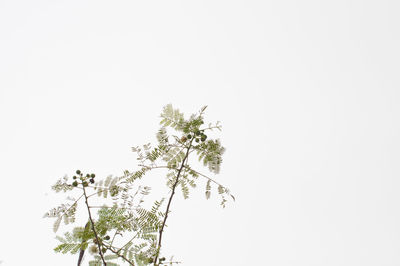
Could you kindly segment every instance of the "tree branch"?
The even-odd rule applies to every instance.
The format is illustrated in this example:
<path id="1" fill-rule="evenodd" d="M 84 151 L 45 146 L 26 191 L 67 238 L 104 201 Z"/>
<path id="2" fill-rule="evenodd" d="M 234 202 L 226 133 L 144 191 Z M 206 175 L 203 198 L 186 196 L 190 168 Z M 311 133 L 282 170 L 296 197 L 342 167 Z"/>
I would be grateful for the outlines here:
<path id="1" fill-rule="evenodd" d="M 99 250 L 99 254 L 103 262 L 104 266 L 108 265 L 107 264 L 105 261 L 101 248 L 100 242 L 96 231 L 95 228 L 93 220 L 91 214 L 90 207 L 88 203 L 88 198 L 86 192 L 86 191 L 83 185 L 82 185 L 85 198 L 85 203 L 87 207 L 89 219 L 90 219 L 92 229 L 94 233 Z"/>
<path id="2" fill-rule="evenodd" d="M 169 211 L 172 200 L 175 193 L 175 190 L 178 184 L 180 175 L 187 159 L 189 154 L 190 149 L 192 145 L 193 139 L 192 139 L 188 147 L 184 158 L 178 171 L 175 183 L 173 185 L 171 195 L 168 202 L 163 222 L 159 232 L 159 237 L 158 246 L 155 258 L 154 259 L 154 266 L 158 265 L 157 264 L 157 260 L 160 252 L 162 240 L 162 237 Z"/>
<path id="3" fill-rule="evenodd" d="M 106 246 L 105 244 L 105 247 L 113 253 L 117 255 L 117 256 L 121 258 L 130 264 L 130 265 L 135 266 L 133 262 L 132 262 L 127 258 L 125 256 L 118 253 L 121 249 L 118 251 L 113 250 L 111 244 L 110 246 Z"/>

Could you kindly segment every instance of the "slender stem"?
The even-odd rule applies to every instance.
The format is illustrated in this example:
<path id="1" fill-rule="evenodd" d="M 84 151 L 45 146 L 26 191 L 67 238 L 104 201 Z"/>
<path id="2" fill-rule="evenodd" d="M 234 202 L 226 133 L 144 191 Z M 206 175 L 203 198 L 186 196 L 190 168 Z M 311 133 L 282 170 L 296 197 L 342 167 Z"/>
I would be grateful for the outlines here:
<path id="1" fill-rule="evenodd" d="M 104 266 L 106 266 L 107 265 L 103 256 L 103 255 L 99 239 L 96 231 L 94 226 L 94 222 L 91 215 L 90 207 L 88 203 L 88 198 L 86 192 L 86 191 L 83 185 L 82 185 L 85 198 L 85 202 L 87 207 L 88 213 L 89 218 L 91 223 L 92 229 L 94 233 L 99 250 L 99 254 L 103 262 Z"/>
<path id="2" fill-rule="evenodd" d="M 198 171 L 193 169 L 187 165 L 184 165 L 184 168 L 189 169 L 187 170 L 192 171 L 200 176 L 201 176 L 209 180 L 217 185 L 218 185 L 226 189 L 229 189 L 218 182 L 216 181 L 212 178 Z M 168 166 L 152 166 L 151 169 L 163 168 L 168 169 L 173 169 L 178 170 L 177 168 L 173 168 Z M 193 150 L 190 152 L 189 152 L 190 154 Z M 227 194 L 231 195 L 230 193 Z"/>
<path id="3" fill-rule="evenodd" d="M 69 208 L 64 211 L 61 217 L 62 217 L 67 214 L 70 209 L 83 197 L 83 193 L 79 198 L 74 201 L 74 202 Z"/>
<path id="4" fill-rule="evenodd" d="M 162 237 L 165 225 L 167 220 L 170 207 L 173 197 L 175 193 L 175 190 L 178 184 L 180 175 L 184 167 L 186 161 L 188 157 L 189 153 L 192 143 L 193 139 L 192 139 L 188 147 L 184 158 L 178 171 L 176 178 L 176 180 L 172 187 L 172 191 L 168 202 L 164 218 L 162 225 L 159 231 L 159 237 L 158 246 L 156 254 L 154 261 L 154 266 L 158 265 L 157 264 L 157 260 L 160 252 L 162 240 Z"/>
<path id="5" fill-rule="evenodd" d="M 139 232 L 137 232 L 129 241 L 120 248 L 119 248 L 118 252 L 125 248 L 130 242 L 138 236 Z"/>
<path id="6" fill-rule="evenodd" d="M 216 181 L 210 177 L 200 172 L 193 169 L 187 165 L 184 165 L 184 168 L 189 169 L 187 170 L 192 171 L 201 176 L 209 180 L 214 183 L 223 187 L 226 187 Z M 163 168 L 168 169 L 172 169 L 179 170 L 179 169 L 168 166 L 154 166 L 150 168 L 152 169 Z"/>
<path id="7" fill-rule="evenodd" d="M 125 256 L 118 253 L 120 250 L 117 251 L 113 250 L 111 244 L 110 246 L 106 246 L 106 248 L 116 255 L 124 260 L 130 264 L 130 265 L 135 266 L 133 262 L 132 262 L 127 258 Z"/>
<path id="8" fill-rule="evenodd" d="M 190 171 L 190 170 L 203 177 L 207 179 L 216 184 L 225 188 L 225 186 L 224 186 L 213 179 L 193 169 L 188 166 L 183 166 L 186 168 Z"/>
<path id="9" fill-rule="evenodd" d="M 219 126 L 215 126 L 199 129 L 204 131 L 205 130 L 211 130 L 216 128 L 217 129 L 221 130 L 221 126 L 217 125 Z"/>

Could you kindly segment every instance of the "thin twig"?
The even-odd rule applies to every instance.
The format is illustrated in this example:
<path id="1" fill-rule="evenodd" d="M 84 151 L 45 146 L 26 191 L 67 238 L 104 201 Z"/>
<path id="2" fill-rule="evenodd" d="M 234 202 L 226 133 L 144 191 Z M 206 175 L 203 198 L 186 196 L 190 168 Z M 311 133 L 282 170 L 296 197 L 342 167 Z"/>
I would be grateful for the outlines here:
<path id="1" fill-rule="evenodd" d="M 184 168 L 189 169 L 187 170 L 192 171 L 197 174 L 209 180 L 217 185 L 221 186 L 222 187 L 226 188 L 228 187 L 224 186 L 218 182 L 216 181 L 212 178 L 196 170 L 195 170 L 187 165 L 184 165 Z M 150 168 L 153 169 L 168 169 L 179 170 L 179 169 L 167 166 L 154 166 Z M 191 153 L 193 150 L 190 152 Z"/>
<path id="2" fill-rule="evenodd" d="M 68 209 L 64 210 L 62 215 L 61 216 L 62 218 L 65 214 L 66 216 L 68 212 L 83 196 L 83 193 L 79 198 L 74 201 L 74 202 Z"/>
<path id="3" fill-rule="evenodd" d="M 225 188 L 226 188 L 226 187 L 222 185 L 213 179 L 193 169 L 186 165 L 184 167 L 188 169 L 190 171 L 192 171 L 201 176 L 207 179 L 216 184 Z"/>
<path id="4" fill-rule="evenodd" d="M 96 231 L 94 226 L 94 222 L 92 218 L 90 208 L 88 202 L 88 198 L 86 194 L 86 191 L 83 185 L 83 190 L 85 198 L 85 202 L 87 207 L 88 213 L 89 218 L 91 223 L 92 229 L 94 233 L 99 250 L 99 254 L 103 262 L 104 266 L 106 266 L 107 265 L 103 256 L 103 255 L 99 239 Z"/>
<path id="5" fill-rule="evenodd" d="M 111 244 L 110 246 L 106 246 L 105 244 L 105 247 L 113 253 L 117 255 L 119 257 L 123 259 L 130 264 L 130 265 L 135 266 L 133 262 L 132 262 L 127 258 L 125 256 L 118 253 L 120 251 L 117 251 L 113 250 Z"/>
<path id="6" fill-rule="evenodd" d="M 193 138 L 190 142 L 189 146 L 187 149 L 186 154 L 182 162 L 177 174 L 176 180 L 172 187 L 172 191 L 167 206 L 163 222 L 159 232 L 159 237 L 158 246 L 156 254 L 154 261 L 154 266 L 158 265 L 157 264 L 157 261 L 161 247 L 163 231 L 167 220 L 170 207 L 173 197 L 175 193 L 175 190 L 178 184 L 180 175 L 187 159 L 189 154 L 190 149 L 193 141 Z"/>
<path id="7" fill-rule="evenodd" d="M 120 248 L 119 248 L 118 252 L 125 248 L 130 242 L 138 236 L 139 232 L 137 232 L 127 243 Z"/>

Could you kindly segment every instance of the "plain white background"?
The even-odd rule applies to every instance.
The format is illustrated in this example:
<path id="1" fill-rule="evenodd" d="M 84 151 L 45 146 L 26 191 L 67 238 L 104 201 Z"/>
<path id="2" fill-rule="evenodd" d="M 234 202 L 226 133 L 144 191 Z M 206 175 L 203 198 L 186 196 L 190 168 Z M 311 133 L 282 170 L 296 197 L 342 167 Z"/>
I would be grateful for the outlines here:
<path id="1" fill-rule="evenodd" d="M 335 1 L 288 0 L 278 1 L 98 1 L 20 1 L 0 0 L 0 200 L 1 204 L 0 259 L 5 266 L 34 265 L 75 265 L 76 256 L 54 254 L 55 243 L 51 220 L 42 218 L 43 214 L 59 200 L 49 189 L 57 179 L 79 168 L 105 176 L 136 168 L 135 156 L 129 147 L 154 141 L 162 106 L 171 103 L 189 115 L 206 104 L 208 121 L 220 120 L 223 124 L 222 141 L 227 149 L 221 174 L 215 178 L 230 188 L 238 201 L 220 209 L 216 197 L 206 202 L 202 189 L 186 202 L 178 195 L 165 235 L 166 251 L 190 266 L 250 265 L 303 266 L 338 265 L 353 266 L 400 265 L 400 167 L 399 115 L 400 5 L 398 1 L 339 0 Z M 160 187 L 165 183 L 160 175 Z"/>

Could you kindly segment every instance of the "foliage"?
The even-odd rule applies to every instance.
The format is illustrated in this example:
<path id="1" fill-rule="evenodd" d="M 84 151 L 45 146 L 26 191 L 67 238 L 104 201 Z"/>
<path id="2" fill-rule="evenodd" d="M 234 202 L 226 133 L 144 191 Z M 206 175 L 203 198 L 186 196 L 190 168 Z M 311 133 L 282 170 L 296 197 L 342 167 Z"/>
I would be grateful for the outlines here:
<path id="1" fill-rule="evenodd" d="M 90 252 L 92 258 L 89 262 L 89 266 L 102 265 L 112 266 L 127 263 L 131 265 L 171 265 L 179 263 L 172 258 L 167 261 L 165 257 L 161 255 L 162 237 L 175 191 L 179 188 L 185 199 L 189 197 L 191 189 L 195 188 L 200 180 L 204 178 L 206 199 L 210 198 L 213 184 L 217 187 L 218 194 L 221 198 L 221 205 L 225 208 L 226 200 L 226 195 L 233 197 L 227 188 L 206 175 L 194 169 L 189 164 L 189 157 L 196 156 L 209 171 L 215 174 L 219 173 L 222 157 L 225 150 L 219 139 L 208 139 L 207 132 L 215 129 L 222 130 L 219 123 L 204 126 L 203 115 L 206 107 L 202 108 L 199 113 L 193 115 L 186 119 L 182 113 L 169 104 L 163 108 L 161 116 L 161 127 L 157 133 L 157 144 L 153 147 L 150 143 L 132 148 L 137 153 L 140 169 L 132 172 L 127 170 L 120 176 L 109 176 L 100 180 L 93 174 L 85 174 L 79 170 L 70 178 L 66 176 L 57 181 L 52 187 L 53 191 L 68 193 L 67 202 L 47 212 L 44 217 L 56 218 L 52 229 L 57 232 L 62 221 L 67 225 L 71 224 L 75 226 L 61 236 L 56 236 L 61 243 L 54 248 L 55 252 L 75 254 L 79 252 L 78 265 L 80 265 L 85 251 Z M 148 172 L 155 169 L 165 169 L 166 184 L 170 191 L 169 197 L 156 200 L 150 208 L 146 209 L 143 205 L 144 199 L 150 192 L 150 187 L 138 184 Z M 75 225 L 78 206 L 86 209 L 87 217 L 87 222 L 84 227 Z M 88 201 L 103 202 L 102 206 L 96 206 Z"/>

